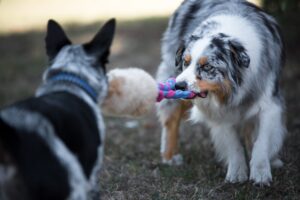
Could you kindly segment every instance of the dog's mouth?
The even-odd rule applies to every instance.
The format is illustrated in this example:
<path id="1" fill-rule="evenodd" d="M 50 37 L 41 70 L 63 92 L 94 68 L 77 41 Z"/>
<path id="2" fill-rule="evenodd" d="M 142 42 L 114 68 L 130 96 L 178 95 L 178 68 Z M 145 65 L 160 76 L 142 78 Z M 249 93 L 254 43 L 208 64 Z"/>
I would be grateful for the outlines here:
<path id="1" fill-rule="evenodd" d="M 208 94 L 208 91 L 203 91 L 199 93 L 198 91 L 197 96 L 201 98 L 206 98 Z"/>
<path id="2" fill-rule="evenodd" d="M 196 83 L 189 85 L 188 89 L 194 93 L 196 94 L 195 97 L 204 98 L 206 98 L 208 95 L 208 90 L 204 89 L 200 89 Z"/>

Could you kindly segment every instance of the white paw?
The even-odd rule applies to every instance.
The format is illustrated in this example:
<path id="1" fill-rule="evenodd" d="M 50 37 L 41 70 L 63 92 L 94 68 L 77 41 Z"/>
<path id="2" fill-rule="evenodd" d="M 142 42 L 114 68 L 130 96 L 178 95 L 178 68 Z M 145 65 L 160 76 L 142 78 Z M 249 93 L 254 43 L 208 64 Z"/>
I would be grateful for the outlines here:
<path id="1" fill-rule="evenodd" d="M 262 186 L 267 185 L 265 186 L 270 186 L 270 184 L 272 180 L 271 169 L 269 160 L 265 160 L 257 162 L 252 160 L 250 163 L 251 167 L 250 174 L 250 181 L 251 179 L 254 183 L 254 184 Z"/>
<path id="2" fill-rule="evenodd" d="M 228 167 L 226 176 L 225 181 L 225 182 L 234 183 L 241 183 L 246 181 L 247 179 L 248 181 L 247 168 L 246 163 L 237 163 L 235 164 L 229 164 Z"/>
<path id="3" fill-rule="evenodd" d="M 163 158 L 162 162 L 165 164 L 178 166 L 183 164 L 183 158 L 181 154 L 177 154 L 173 156 L 172 159 L 168 160 L 167 160 Z"/>
<path id="4" fill-rule="evenodd" d="M 278 169 L 279 168 L 283 167 L 284 163 L 280 160 L 282 159 L 276 158 L 272 160 L 271 163 L 272 168 Z"/>

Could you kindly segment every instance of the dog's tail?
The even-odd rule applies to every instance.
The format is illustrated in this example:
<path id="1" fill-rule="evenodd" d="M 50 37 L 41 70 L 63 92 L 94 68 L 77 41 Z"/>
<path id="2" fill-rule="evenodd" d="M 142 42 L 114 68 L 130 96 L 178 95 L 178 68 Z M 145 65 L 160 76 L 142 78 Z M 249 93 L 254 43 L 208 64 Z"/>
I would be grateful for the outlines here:
<path id="1" fill-rule="evenodd" d="M 21 198 L 24 199 L 30 199 L 34 200 L 43 199 L 67 199 L 70 192 L 70 186 L 68 180 L 68 175 L 66 169 L 61 164 L 57 158 L 53 153 L 44 139 L 40 137 L 40 135 L 34 132 L 30 132 L 16 128 L 6 123 L 0 116 L 0 154 L 1 152 L 1 145 L 3 150 L 11 159 L 17 169 L 17 174 L 20 175 L 22 181 L 25 186 L 25 191 L 29 198 Z"/>

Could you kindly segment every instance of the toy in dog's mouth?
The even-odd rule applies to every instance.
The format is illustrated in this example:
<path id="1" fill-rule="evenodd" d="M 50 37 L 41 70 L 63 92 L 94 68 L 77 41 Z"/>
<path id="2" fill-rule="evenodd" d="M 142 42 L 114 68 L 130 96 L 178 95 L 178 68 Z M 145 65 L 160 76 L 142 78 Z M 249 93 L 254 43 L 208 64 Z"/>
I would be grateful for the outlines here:
<path id="1" fill-rule="evenodd" d="M 175 87 L 176 90 L 189 91 L 192 93 L 193 93 L 193 98 L 199 97 L 202 98 L 206 98 L 208 94 L 208 90 L 205 90 L 199 91 L 200 89 L 197 84 L 198 83 L 190 84 L 186 83 L 188 82 L 182 81 L 178 81 L 180 82 L 176 82 Z"/>

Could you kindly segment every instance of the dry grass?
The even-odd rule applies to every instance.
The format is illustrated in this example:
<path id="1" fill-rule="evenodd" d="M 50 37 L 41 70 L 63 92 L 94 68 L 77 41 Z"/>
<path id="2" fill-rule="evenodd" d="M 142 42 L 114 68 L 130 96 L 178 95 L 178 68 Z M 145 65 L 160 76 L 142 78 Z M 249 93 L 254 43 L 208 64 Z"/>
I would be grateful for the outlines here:
<path id="1" fill-rule="evenodd" d="M 286 94 L 288 127 L 289 133 L 282 153 L 285 166 L 281 169 L 273 171 L 274 179 L 271 187 L 260 188 L 254 186 L 250 183 L 240 184 L 225 184 L 223 180 L 225 173 L 221 166 L 215 161 L 210 141 L 209 142 L 207 131 L 199 126 L 192 126 L 188 123 L 184 124 L 184 132 L 180 141 L 181 151 L 185 159 L 185 165 L 178 167 L 169 167 L 160 164 L 159 146 L 160 136 L 160 127 L 154 114 L 139 120 L 111 118 L 106 118 L 107 131 L 106 154 L 102 173 L 100 177 L 103 199 L 151 199 L 155 200 L 198 199 L 299 199 L 300 195 L 300 101 L 299 93 L 300 89 L 300 58 L 295 56 L 289 56 L 288 64 L 284 71 L 284 85 Z M 15 100 L 32 94 L 41 79 L 41 74 L 46 65 L 43 44 L 44 33 L 38 32 L 29 32 L 20 34 L 13 34 L 0 37 L 0 105 L 4 105 Z M 160 37 L 167 23 L 166 18 L 123 22 L 118 24 L 117 35 L 112 51 L 110 68 L 118 66 L 129 66 L 134 65 L 139 66 L 154 74 L 160 61 Z M 68 34 L 78 42 L 88 40 L 97 30 L 101 22 L 84 26 L 68 26 Z M 292 52 L 298 51 L 292 43 L 296 39 L 288 38 L 288 45 L 293 47 Z M 284 30 L 291 30 L 287 26 Z"/>

